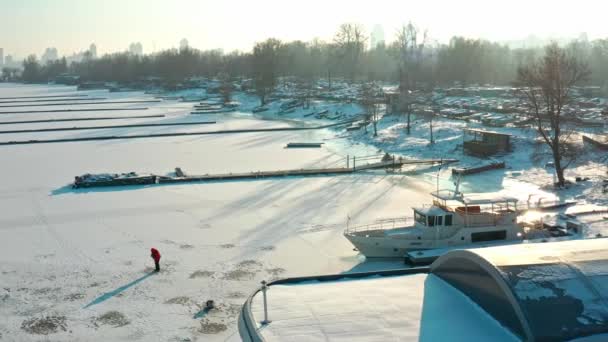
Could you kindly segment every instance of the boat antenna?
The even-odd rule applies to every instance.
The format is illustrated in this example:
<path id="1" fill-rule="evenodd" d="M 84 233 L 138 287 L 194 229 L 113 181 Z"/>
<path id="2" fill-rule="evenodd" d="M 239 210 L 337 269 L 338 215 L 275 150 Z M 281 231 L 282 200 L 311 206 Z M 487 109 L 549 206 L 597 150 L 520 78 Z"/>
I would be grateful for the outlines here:
<path id="1" fill-rule="evenodd" d="M 347 213 L 347 231 L 349 230 L 350 226 L 350 224 L 351 218 L 349 213 Z"/>
<path id="2" fill-rule="evenodd" d="M 455 188 L 454 193 L 455 197 L 458 196 L 462 195 L 461 194 L 459 190 L 462 174 L 463 173 L 458 173 L 458 176 L 456 182 L 454 182 Z"/>
<path id="3" fill-rule="evenodd" d="M 440 173 L 443 163 L 443 158 L 441 158 L 440 161 L 439 168 L 436 175 L 436 192 L 438 196 L 439 194 L 439 177 Z"/>

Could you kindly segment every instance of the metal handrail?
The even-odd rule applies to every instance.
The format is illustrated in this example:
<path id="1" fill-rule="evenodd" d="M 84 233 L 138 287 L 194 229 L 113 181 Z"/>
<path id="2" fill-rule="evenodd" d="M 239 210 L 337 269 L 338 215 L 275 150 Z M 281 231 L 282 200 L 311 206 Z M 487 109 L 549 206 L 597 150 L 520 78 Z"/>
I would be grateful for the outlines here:
<path id="1" fill-rule="evenodd" d="M 464 215 L 472 215 L 470 216 L 479 215 L 498 216 L 500 217 L 505 216 L 511 214 L 513 214 L 513 212 L 496 212 L 496 208 L 494 212 L 485 211 L 477 212 L 479 213 L 468 211 L 470 210 L 465 210 L 458 208 L 457 207 L 454 211 L 459 214 Z"/>
<path id="2" fill-rule="evenodd" d="M 372 223 L 361 225 L 351 227 L 349 223 L 347 223 L 346 233 L 350 233 L 366 231 L 377 230 L 384 230 L 398 228 L 406 228 L 409 224 L 414 222 L 413 218 L 407 217 L 403 217 L 401 218 L 393 218 L 379 219 Z"/>

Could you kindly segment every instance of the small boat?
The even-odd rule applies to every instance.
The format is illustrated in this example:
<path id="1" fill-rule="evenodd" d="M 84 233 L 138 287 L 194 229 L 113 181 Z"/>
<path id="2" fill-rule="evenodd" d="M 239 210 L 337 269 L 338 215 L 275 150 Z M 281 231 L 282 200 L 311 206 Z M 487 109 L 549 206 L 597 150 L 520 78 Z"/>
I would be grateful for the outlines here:
<path id="1" fill-rule="evenodd" d="M 254 113 L 264 112 L 269 110 L 269 108 L 260 106 L 261 107 L 257 107 L 252 110 L 253 114 Z"/>
<path id="2" fill-rule="evenodd" d="M 186 95 L 181 97 L 181 102 L 199 102 L 204 101 L 208 99 L 208 97 L 204 96 L 200 96 L 194 95 L 190 96 Z"/>
<path id="3" fill-rule="evenodd" d="M 496 162 L 476 167 L 464 168 L 453 168 L 452 170 L 452 174 L 455 175 L 468 175 L 496 169 L 504 169 L 505 167 L 505 162 Z"/>
<path id="4" fill-rule="evenodd" d="M 82 90 L 97 90 L 106 89 L 108 88 L 105 82 L 98 82 L 91 81 L 87 82 L 83 82 L 77 86 L 77 90 L 81 91 Z"/>
<path id="5" fill-rule="evenodd" d="M 297 107 L 301 105 L 300 101 L 296 100 L 291 100 L 289 101 L 284 103 L 280 106 L 280 110 L 282 111 L 286 111 L 291 109 L 295 109 Z"/>
<path id="6" fill-rule="evenodd" d="M 279 114 L 290 114 L 295 112 L 295 108 L 291 108 L 289 109 L 280 111 Z"/>
<path id="7" fill-rule="evenodd" d="M 286 148 L 320 148 L 325 143 L 288 143 L 286 146 Z"/>
<path id="8" fill-rule="evenodd" d="M 228 103 L 224 103 L 224 107 L 227 108 L 231 108 L 235 109 L 239 107 L 240 105 L 240 103 L 236 102 L 226 102 Z"/>
<path id="9" fill-rule="evenodd" d="M 223 109 L 226 107 L 220 106 L 197 106 L 199 105 L 192 107 L 196 110 L 218 110 Z"/>
<path id="10" fill-rule="evenodd" d="M 235 111 L 234 109 L 228 108 L 208 109 L 198 109 L 198 108 L 194 111 L 190 112 L 190 114 L 200 115 L 203 114 L 213 114 L 226 113 Z"/>
<path id="11" fill-rule="evenodd" d="M 81 176 L 76 176 L 72 187 L 75 188 L 98 187 L 105 186 L 130 185 L 157 184 L 160 178 L 159 176 L 148 174 L 144 175 L 140 175 L 134 172 L 128 172 L 130 173 L 114 174 L 85 174 Z"/>

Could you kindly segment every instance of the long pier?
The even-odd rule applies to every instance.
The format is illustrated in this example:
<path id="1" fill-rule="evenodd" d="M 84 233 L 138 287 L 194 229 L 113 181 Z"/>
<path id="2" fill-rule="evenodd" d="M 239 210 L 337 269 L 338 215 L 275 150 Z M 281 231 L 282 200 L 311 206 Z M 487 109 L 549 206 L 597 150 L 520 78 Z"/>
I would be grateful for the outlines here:
<path id="1" fill-rule="evenodd" d="M 22 100 L 24 99 L 16 100 L 0 100 L 0 104 L 21 103 L 31 103 L 50 102 L 73 101 L 97 101 L 106 100 L 107 98 L 100 97 L 96 98 L 84 98 L 80 97 L 78 98 L 74 98 L 70 97 L 72 98 L 46 99 L 36 99 Z"/>
<path id="2" fill-rule="evenodd" d="M 32 99 L 53 98 L 58 98 L 79 97 L 87 97 L 90 95 L 84 94 L 65 94 L 63 95 L 53 95 L 33 96 L 26 96 L 6 97 L 0 97 L 0 100 L 19 99 Z"/>
<path id="3" fill-rule="evenodd" d="M 116 186 L 144 185 L 151 184 L 172 184 L 213 181 L 250 180 L 271 178 L 294 177 L 315 176 L 346 175 L 364 171 L 373 170 L 399 168 L 405 165 L 412 164 L 430 164 L 449 163 L 457 161 L 450 159 L 408 160 L 403 159 L 399 160 L 373 163 L 355 167 L 320 168 L 316 169 L 301 169 L 262 171 L 239 173 L 209 174 L 201 175 L 187 175 L 182 172 L 180 168 L 176 168 L 181 176 L 177 177 L 161 176 L 154 175 L 133 177 L 131 181 L 129 178 L 120 178 L 115 180 L 106 180 L 99 182 L 93 182 L 77 183 L 73 184 L 73 188 L 86 188 Z"/>
<path id="4" fill-rule="evenodd" d="M 10 121 L 0 121 L 0 125 L 24 124 L 39 123 L 49 123 L 62 122 L 85 121 L 91 121 L 114 120 L 139 119 L 150 118 L 162 118 L 166 116 L 162 114 L 157 115 L 152 115 L 132 116 L 110 117 L 98 117 L 76 118 L 68 118 L 50 119 L 32 120 Z"/>
<path id="5" fill-rule="evenodd" d="M 159 179 L 159 183 L 176 183 L 206 181 L 233 180 L 273 178 L 279 177 L 300 176 L 338 175 L 351 174 L 358 172 L 370 170 L 387 169 L 400 168 L 406 165 L 423 164 L 435 164 L 455 162 L 457 160 L 441 160 L 437 159 L 421 160 L 408 160 L 402 159 L 400 160 L 372 163 L 355 167 L 307 169 L 280 170 L 274 171 L 261 171 L 245 173 L 212 174 L 208 175 L 188 176 L 163 179 Z"/>
<path id="6" fill-rule="evenodd" d="M 349 168 L 322 168 L 320 169 L 303 169 L 287 170 L 265 171 L 261 171 L 245 173 L 232 173 L 220 174 L 198 175 L 170 178 L 160 178 L 158 183 L 182 183 L 208 181 L 233 180 L 254 179 L 275 178 L 279 177 L 302 176 L 335 175 L 356 173 L 356 170 Z"/>
<path id="7" fill-rule="evenodd" d="M 4 111 L 0 112 L 0 115 L 27 114 L 42 113 L 49 113 L 80 112 L 84 112 L 107 111 L 126 111 L 143 110 L 147 110 L 147 107 L 132 107 L 130 108 L 94 108 L 72 109 L 68 109 L 46 110 L 19 111 Z"/>
<path id="8" fill-rule="evenodd" d="M 48 143 L 76 142 L 89 141 L 119 140 L 124 139 L 158 138 L 182 136 L 194 136 L 203 135 L 226 134 L 249 133 L 267 132 L 290 131 L 313 130 L 326 128 L 350 124 L 351 120 L 343 122 L 321 126 L 309 127 L 288 127 L 274 128 L 252 129 L 221 130 L 215 131 L 193 132 L 180 132 L 166 133 L 148 134 L 126 135 L 98 136 L 90 137 L 35 140 L 9 141 L 0 142 L 0 146 L 11 145 L 39 144 Z"/>
<path id="9" fill-rule="evenodd" d="M 215 121 L 205 121 L 203 122 L 193 122 L 171 123 L 158 123 L 138 124 L 120 125 L 98 126 L 69 127 L 46 128 L 38 129 L 12 130 L 0 131 L 0 134 L 12 134 L 29 133 L 44 132 L 67 131 L 90 130 L 112 129 L 117 128 L 129 128 L 152 127 L 179 126 L 194 125 L 198 125 L 215 124 Z"/>
<path id="10" fill-rule="evenodd" d="M 109 104 L 123 104 L 146 103 L 158 103 L 162 100 L 130 100 L 128 101 L 94 101 L 90 102 L 68 103 L 62 103 L 32 104 L 10 105 L 0 105 L 0 108 L 21 107 L 27 107 L 48 106 L 58 106 L 65 105 L 63 106 L 78 105 L 86 105 Z"/>

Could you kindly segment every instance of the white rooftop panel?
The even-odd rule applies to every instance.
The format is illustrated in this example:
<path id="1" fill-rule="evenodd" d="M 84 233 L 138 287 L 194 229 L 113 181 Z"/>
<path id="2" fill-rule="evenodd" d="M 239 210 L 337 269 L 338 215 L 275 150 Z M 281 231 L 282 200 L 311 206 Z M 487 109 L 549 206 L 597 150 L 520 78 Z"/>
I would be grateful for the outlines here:
<path id="1" fill-rule="evenodd" d="M 452 341 L 490 340 L 495 341 L 517 341 L 515 337 L 500 325 L 467 297 L 439 278 L 433 275 L 417 274 L 381 278 L 375 277 L 351 280 L 326 282 L 311 282 L 302 284 L 270 286 L 268 292 L 269 314 L 270 324 L 262 327 L 258 322 L 258 331 L 266 341 L 420 341 L 440 341 L 448 339 Z M 263 304 L 261 291 L 253 299 L 251 308 L 255 320 L 260 323 L 263 319 Z"/>

